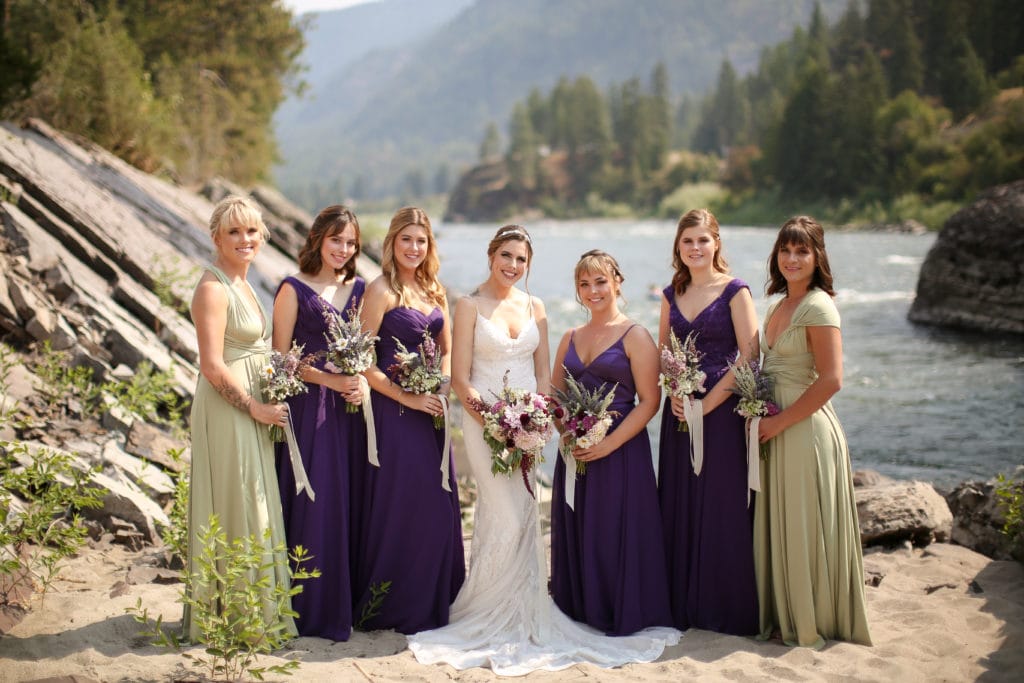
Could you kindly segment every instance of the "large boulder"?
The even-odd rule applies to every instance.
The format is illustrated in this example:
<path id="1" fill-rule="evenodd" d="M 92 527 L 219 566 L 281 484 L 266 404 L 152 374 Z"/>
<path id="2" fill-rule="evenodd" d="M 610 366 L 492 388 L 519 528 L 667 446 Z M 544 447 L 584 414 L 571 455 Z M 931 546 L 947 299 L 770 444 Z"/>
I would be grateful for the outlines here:
<path id="1" fill-rule="evenodd" d="M 916 481 L 893 481 L 879 485 L 856 488 L 856 497 L 862 543 L 866 546 L 873 545 L 895 545 L 909 540 L 917 546 L 926 545 L 934 541 L 944 542 L 949 540 L 953 521 L 952 514 L 946 501 L 930 484 Z"/>
<path id="2" fill-rule="evenodd" d="M 916 298 L 909 312 L 909 319 L 913 322 L 983 331 L 1024 335 L 1024 179 L 993 188 L 981 194 L 975 202 L 959 211 L 947 220 L 926 258 L 919 275 Z"/>

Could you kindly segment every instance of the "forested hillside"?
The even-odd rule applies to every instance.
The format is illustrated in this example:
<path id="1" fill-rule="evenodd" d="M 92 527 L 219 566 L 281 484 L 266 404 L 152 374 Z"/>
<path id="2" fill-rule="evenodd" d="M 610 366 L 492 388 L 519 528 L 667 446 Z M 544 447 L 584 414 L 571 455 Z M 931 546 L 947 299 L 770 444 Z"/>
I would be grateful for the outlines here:
<path id="1" fill-rule="evenodd" d="M 829 22 L 820 9 L 787 40 L 764 50 L 755 69 L 743 77 L 729 58 L 721 62 L 717 82 L 702 99 L 685 99 L 671 116 L 671 96 L 663 66 L 657 66 L 647 83 L 634 78 L 600 92 L 590 79 L 563 80 L 548 95 L 536 91 L 516 104 L 508 121 L 509 143 L 502 149 L 493 130 L 480 145 L 481 166 L 466 176 L 451 196 L 451 216 L 493 218 L 539 207 L 549 214 L 608 213 L 610 201 L 632 213 L 676 214 L 694 199 L 678 188 L 704 180 L 718 189 L 700 199 L 726 212 L 753 206 L 757 212 L 738 220 L 772 220 L 765 212 L 789 213 L 792 207 L 814 207 L 833 218 L 901 219 L 908 217 L 934 224 L 954 206 L 982 188 L 1022 177 L 1024 161 L 1024 4 L 999 0 L 871 0 L 863 5 L 852 1 L 837 22 Z"/>
<path id="2" fill-rule="evenodd" d="M 189 184 L 220 174 L 243 184 L 267 177 L 278 152 L 270 121 L 288 92 L 300 86 L 297 58 L 303 47 L 302 35 L 294 16 L 277 0 L 69 0 L 65 1 L 3 0 L 0 16 L 0 117 L 18 119 L 35 115 L 57 128 L 83 136 L 145 170 L 164 173 Z"/>
<path id="3" fill-rule="evenodd" d="M 761 48 L 785 38 L 811 15 L 811 0 L 708 3 L 696 0 L 523 0 L 516 2 L 479 0 L 428 36 L 409 44 L 396 39 L 389 50 L 379 50 L 348 66 L 291 128 L 278 129 L 285 159 L 275 174 L 283 190 L 304 205 L 319 203 L 319 194 L 361 198 L 445 189 L 446 180 L 475 159 L 479 140 L 490 121 L 503 126 L 514 104 L 534 88 L 549 89 L 562 77 L 587 76 L 600 88 L 635 77 L 646 78 L 657 62 L 664 63 L 673 100 L 685 93 L 701 93 L 713 84 L 720 59 L 727 56 L 742 74 L 755 67 Z M 821 4 L 827 17 L 839 16 L 846 0 L 827 0 Z"/>

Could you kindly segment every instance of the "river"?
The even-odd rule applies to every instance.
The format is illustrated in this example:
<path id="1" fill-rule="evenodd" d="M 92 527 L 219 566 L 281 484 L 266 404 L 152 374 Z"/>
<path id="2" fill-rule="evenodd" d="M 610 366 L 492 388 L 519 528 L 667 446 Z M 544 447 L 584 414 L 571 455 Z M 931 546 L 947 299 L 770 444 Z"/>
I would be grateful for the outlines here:
<path id="1" fill-rule="evenodd" d="M 872 469 L 899 479 L 917 479 L 948 488 L 965 479 L 987 479 L 1024 463 L 1024 451 L 1019 443 L 1024 417 L 1024 340 L 948 331 L 912 325 L 906 316 L 914 296 L 920 266 L 936 236 L 858 232 L 833 232 L 826 235 L 842 322 L 844 353 L 844 388 L 832 401 L 847 433 L 854 469 Z M 624 274 L 625 312 L 657 335 L 659 301 L 650 295 L 651 286 L 661 288 L 670 282 L 674 221 L 543 221 L 528 225 L 536 254 L 527 286 L 547 304 L 552 356 L 564 331 L 585 321 L 585 310 L 575 302 L 571 271 L 581 252 L 601 247 L 617 258 Z M 457 291 L 468 292 L 487 276 L 486 246 L 498 225 L 436 225 L 444 282 Z M 773 229 L 722 226 L 724 253 L 733 274 L 750 284 L 760 322 L 770 301 L 764 296 L 767 256 L 776 235 Z M 660 413 L 648 426 L 656 455 Z M 554 458 L 549 457 L 543 468 L 551 472 Z"/>

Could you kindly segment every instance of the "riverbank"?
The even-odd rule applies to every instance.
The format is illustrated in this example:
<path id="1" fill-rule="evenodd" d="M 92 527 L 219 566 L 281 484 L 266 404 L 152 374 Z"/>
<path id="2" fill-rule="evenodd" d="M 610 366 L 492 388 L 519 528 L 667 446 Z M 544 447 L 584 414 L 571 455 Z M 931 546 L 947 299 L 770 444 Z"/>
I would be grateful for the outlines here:
<path id="1" fill-rule="evenodd" d="M 735 681 L 796 680 L 809 681 L 1017 681 L 1024 663 L 1024 564 L 994 560 L 957 545 L 938 543 L 923 548 L 867 549 L 865 558 L 868 610 L 874 647 L 831 642 L 821 652 L 692 629 L 656 662 L 606 670 L 582 664 L 561 672 L 535 672 L 524 678 L 531 681 L 579 680 L 626 681 L 730 680 Z M 123 611 L 140 601 L 169 626 L 180 624 L 181 606 L 176 601 L 180 585 L 159 583 L 153 548 L 136 553 L 101 540 L 72 560 L 44 601 L 37 598 L 27 616 L 0 640 L 0 683 L 23 683 L 51 677 L 75 677 L 75 681 L 165 681 L 198 680 L 197 671 L 179 654 L 146 643 L 138 634 L 139 626 Z M 459 672 L 447 666 L 421 666 L 406 648 L 404 636 L 389 632 L 357 633 L 345 644 L 314 638 L 297 638 L 286 650 L 262 659 L 264 664 L 281 663 L 285 658 L 301 660 L 301 668 L 292 678 L 270 676 L 268 680 L 319 681 L 492 681 L 498 678 L 485 668 Z M 189 653 L 201 656 L 199 647 Z"/>

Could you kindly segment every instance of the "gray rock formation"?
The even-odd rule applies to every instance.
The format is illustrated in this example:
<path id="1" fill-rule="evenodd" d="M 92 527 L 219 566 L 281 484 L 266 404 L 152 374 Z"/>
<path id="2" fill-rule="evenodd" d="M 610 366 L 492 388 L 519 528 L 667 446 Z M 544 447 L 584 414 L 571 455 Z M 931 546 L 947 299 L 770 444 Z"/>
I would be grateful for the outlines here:
<path id="1" fill-rule="evenodd" d="M 908 314 L 912 322 L 990 332 L 1010 333 L 1024 335 L 1024 179 L 993 188 L 981 194 L 975 202 L 959 211 L 947 220 L 920 270 L 916 298 Z"/>
<path id="2" fill-rule="evenodd" d="M 952 514 L 945 500 L 930 484 L 914 481 L 891 481 L 855 489 L 862 543 L 866 546 L 873 545 L 895 545 L 908 540 L 919 546 L 928 544 L 934 541 L 944 542 L 949 540 L 953 522 Z"/>
<path id="3" fill-rule="evenodd" d="M 160 543 L 159 531 L 168 525 L 167 512 L 177 476 L 186 471 L 191 456 L 186 443 L 172 433 L 129 412 L 108 394 L 101 397 L 101 414 L 86 414 L 78 396 L 56 396 L 25 356 L 44 342 L 67 354 L 71 366 L 90 368 L 95 387 L 109 380 L 130 381 L 142 363 L 172 374 L 178 395 L 189 400 L 196 385 L 198 356 L 195 332 L 186 307 L 201 270 L 214 253 L 206 224 L 216 202 L 229 193 L 248 194 L 260 204 L 272 237 L 250 271 L 250 279 L 269 311 L 279 280 L 296 270 L 295 258 L 313 218 L 271 188 L 244 189 L 224 181 L 209 184 L 201 195 L 140 171 L 98 147 L 56 131 L 40 121 L 30 120 L 22 127 L 0 121 L 0 342 L 0 409 L 16 419 L 0 419 L 0 440 L 26 443 L 31 454 L 44 447 L 72 454 L 74 467 L 90 473 L 90 485 L 102 491 L 103 508 L 86 511 L 87 526 L 123 544 Z M 368 280 L 380 274 L 378 265 L 364 257 L 356 268 Z M 17 516 L 26 504 L 11 498 L 10 511 Z M 62 402 L 61 410 L 53 410 L 53 401 Z"/>
<path id="4" fill-rule="evenodd" d="M 994 494 L 996 482 L 992 480 L 987 482 L 969 481 L 963 482 L 947 495 L 946 499 L 955 517 L 952 533 L 952 541 L 992 558 L 1001 560 L 1016 559 L 1024 561 L 1024 539 L 1017 539 L 1016 543 L 1002 531 L 1006 521 L 1005 511 Z M 1021 466 L 1012 478 L 1017 481 L 1024 479 L 1024 466 Z"/>

